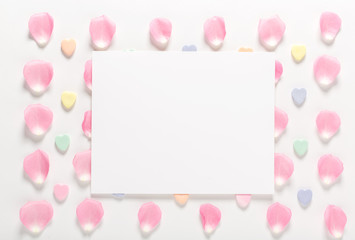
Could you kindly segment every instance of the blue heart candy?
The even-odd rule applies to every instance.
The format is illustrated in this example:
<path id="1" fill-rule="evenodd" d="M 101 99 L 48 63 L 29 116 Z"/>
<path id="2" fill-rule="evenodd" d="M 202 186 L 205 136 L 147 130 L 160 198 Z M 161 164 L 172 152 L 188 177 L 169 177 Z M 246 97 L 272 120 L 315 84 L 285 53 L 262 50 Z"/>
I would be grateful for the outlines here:
<path id="1" fill-rule="evenodd" d="M 292 97 L 295 104 L 295 105 L 300 106 L 303 104 L 306 98 L 307 93 L 306 89 L 302 88 L 297 88 L 293 89 L 292 93 Z"/>
<path id="2" fill-rule="evenodd" d="M 309 189 L 301 189 L 300 191 L 299 189 L 297 196 L 298 200 L 302 206 L 307 207 L 310 203 L 312 199 L 312 191 Z"/>
<path id="3" fill-rule="evenodd" d="M 197 47 L 194 45 L 185 45 L 184 47 L 183 45 L 182 51 L 197 51 Z"/>

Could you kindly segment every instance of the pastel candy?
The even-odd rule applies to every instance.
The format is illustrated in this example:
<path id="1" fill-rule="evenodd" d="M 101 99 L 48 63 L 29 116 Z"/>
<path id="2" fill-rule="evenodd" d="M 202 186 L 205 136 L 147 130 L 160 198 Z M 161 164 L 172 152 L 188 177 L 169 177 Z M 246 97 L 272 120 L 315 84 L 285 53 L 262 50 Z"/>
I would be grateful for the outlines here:
<path id="1" fill-rule="evenodd" d="M 204 24 L 204 29 L 205 39 L 207 43 L 208 43 L 210 47 L 216 50 L 222 46 L 224 39 L 226 35 L 225 23 L 223 18 L 222 17 L 214 16 L 214 17 L 207 19 Z"/>
<path id="2" fill-rule="evenodd" d="M 279 153 L 275 153 L 274 156 L 274 179 L 275 185 L 279 186 L 283 186 L 292 175 L 294 170 L 294 166 L 293 162 L 290 158 L 283 154 Z"/>
<path id="3" fill-rule="evenodd" d="M 242 47 L 238 49 L 238 52 L 253 52 L 253 49 L 251 48 Z"/>
<path id="4" fill-rule="evenodd" d="M 104 210 L 101 203 L 99 201 L 87 198 L 77 206 L 76 211 L 77 218 L 81 227 L 85 232 L 89 233 L 93 231 L 97 226 L 100 222 L 102 218 L 104 215 Z"/>
<path id="5" fill-rule="evenodd" d="M 64 201 L 67 197 L 69 192 L 69 186 L 64 184 L 56 184 L 54 187 L 53 192 L 56 199 L 60 202 Z"/>
<path id="6" fill-rule="evenodd" d="M 90 139 L 91 137 L 91 127 L 92 127 L 91 123 L 92 117 L 92 112 L 91 110 L 84 112 L 84 118 L 82 124 L 82 129 L 85 135 Z"/>
<path id="7" fill-rule="evenodd" d="M 307 207 L 310 203 L 311 202 L 313 193 L 312 192 L 310 189 L 302 189 L 298 191 L 297 197 L 299 202 L 303 207 Z"/>
<path id="8" fill-rule="evenodd" d="M 44 92 L 48 87 L 52 80 L 53 76 L 53 67 L 51 63 L 49 62 L 44 61 L 40 60 L 33 60 L 26 63 L 23 69 L 23 75 L 27 85 L 34 94 L 38 94 L 38 95 Z"/>
<path id="9" fill-rule="evenodd" d="M 293 101 L 296 106 L 301 106 L 304 102 L 306 100 L 307 92 L 305 88 L 294 88 L 291 93 Z"/>
<path id="10" fill-rule="evenodd" d="M 155 229 L 159 223 L 160 223 L 162 214 L 160 209 L 159 206 L 152 202 L 147 202 L 149 203 L 144 203 L 140 208 L 138 212 L 138 218 L 140 226 L 141 231 L 144 233 L 149 233 Z"/>
<path id="11" fill-rule="evenodd" d="M 325 223 L 330 235 L 337 239 L 338 239 L 342 238 L 347 221 L 347 217 L 345 213 L 340 207 L 333 205 L 328 205 L 325 211 L 324 216 Z"/>
<path id="12" fill-rule="evenodd" d="M 183 45 L 182 51 L 197 51 L 197 47 L 194 45 L 185 45 L 184 47 Z"/>
<path id="13" fill-rule="evenodd" d="M 341 120 L 337 113 L 332 111 L 325 110 L 320 112 L 317 116 L 316 120 L 316 124 L 319 135 L 321 139 L 325 141 L 329 141 L 338 131 L 340 127 L 341 123 Z"/>
<path id="14" fill-rule="evenodd" d="M 274 50 L 278 45 L 282 39 L 285 31 L 286 27 L 285 23 L 277 16 L 273 16 L 273 17 L 262 19 L 259 20 L 259 24 L 258 29 L 260 43 L 267 49 L 270 50 Z"/>
<path id="15" fill-rule="evenodd" d="M 37 234 L 43 231 L 43 230 L 48 224 L 51 220 L 53 216 L 53 208 L 51 204 L 49 202 L 45 201 L 30 201 L 21 207 L 19 215 L 21 221 L 24 226 L 31 232 Z"/>
<path id="16" fill-rule="evenodd" d="M 174 194 L 175 201 L 181 206 L 185 205 L 187 202 L 189 198 L 189 195 L 187 194 Z"/>
<path id="17" fill-rule="evenodd" d="M 286 129 L 288 122 L 288 115 L 282 110 L 276 107 L 275 106 L 274 113 L 274 122 L 275 120 L 274 129 L 274 135 L 275 139 L 278 139 L 284 131 Z"/>
<path id="18" fill-rule="evenodd" d="M 103 15 L 98 17 L 91 19 L 89 30 L 91 37 L 92 43 L 94 48 L 98 50 L 104 50 L 108 48 L 111 44 L 112 39 L 116 31 L 116 24 L 110 19 L 107 16 Z"/>
<path id="19" fill-rule="evenodd" d="M 56 146 L 61 152 L 65 152 L 68 148 L 70 143 L 70 137 L 68 135 L 64 134 L 62 135 L 60 135 L 56 136 L 55 141 Z"/>
<path id="20" fill-rule="evenodd" d="M 283 67 L 281 62 L 277 60 L 275 60 L 275 83 L 276 85 L 279 81 L 282 75 L 283 71 Z"/>
<path id="21" fill-rule="evenodd" d="M 77 178 L 81 181 L 84 182 L 89 182 L 91 179 L 91 150 L 87 150 L 87 151 L 77 153 L 74 157 L 73 162 L 72 161 L 73 165 Z"/>
<path id="22" fill-rule="evenodd" d="M 315 60 L 313 67 L 314 74 L 316 82 L 318 83 L 321 88 L 326 89 L 330 88 L 335 82 L 340 72 L 341 68 L 340 62 L 339 62 L 337 58 L 331 56 L 325 55 L 323 55 Z"/>
<path id="23" fill-rule="evenodd" d="M 74 105 L 76 101 L 77 95 L 75 92 L 65 91 L 61 93 L 61 101 L 63 106 L 66 110 L 70 110 Z"/>
<path id="24" fill-rule="evenodd" d="M 247 208 L 251 200 L 251 194 L 237 194 L 235 195 L 238 206 L 243 209 Z"/>
<path id="25" fill-rule="evenodd" d="M 54 24 L 54 22 L 52 16 L 45 12 L 41 12 L 43 13 L 37 13 L 31 16 L 29 20 L 28 25 L 31 36 L 36 42 L 38 46 L 43 47 L 47 44 L 50 39 L 53 30 Z"/>
<path id="26" fill-rule="evenodd" d="M 335 39 L 337 35 L 340 30 L 342 22 L 340 17 L 335 13 L 329 12 L 325 12 L 321 14 L 320 21 L 320 27 L 322 39 L 327 43 L 332 43 Z"/>
<path id="27" fill-rule="evenodd" d="M 154 18 L 150 23 L 150 37 L 151 41 L 157 48 L 162 49 L 162 50 L 166 48 L 169 42 L 170 37 L 171 37 L 172 30 L 172 26 L 171 21 L 165 18 Z"/>
<path id="28" fill-rule="evenodd" d="M 65 56 L 69 58 L 70 57 L 72 56 L 76 48 L 76 41 L 73 39 L 66 39 L 62 40 L 61 44 L 61 48 L 62 52 Z"/>
<path id="29" fill-rule="evenodd" d="M 343 171 L 343 164 L 340 160 L 340 159 L 330 154 L 326 154 L 321 157 L 318 161 L 318 173 L 321 180 L 323 184 L 328 185 L 330 185 L 334 183 L 342 173 Z"/>
<path id="30" fill-rule="evenodd" d="M 25 122 L 28 128 L 32 134 L 37 135 L 42 135 L 46 132 L 47 132 L 49 128 L 51 125 L 53 118 L 53 114 L 51 110 L 47 107 L 40 104 L 32 104 L 28 106 L 27 106 L 24 112 L 24 116 Z"/>
<path id="31" fill-rule="evenodd" d="M 221 219 L 221 211 L 215 206 L 211 204 L 202 204 L 200 207 L 200 216 L 203 228 L 206 234 L 212 234 L 215 230 L 219 223 Z"/>
<path id="32" fill-rule="evenodd" d="M 43 184 L 47 177 L 49 170 L 50 163 L 49 162 L 49 158 L 47 154 L 43 151 L 39 149 L 38 149 L 24 158 L 23 165 L 24 170 L 33 183 L 39 185 Z"/>
<path id="33" fill-rule="evenodd" d="M 297 156 L 302 157 L 307 153 L 308 149 L 308 141 L 307 141 L 303 139 L 298 139 L 294 141 L 293 146 L 294 150 L 297 155 Z"/>
<path id="34" fill-rule="evenodd" d="M 271 231 L 274 235 L 278 235 L 281 234 L 289 223 L 291 219 L 292 215 L 291 209 L 277 202 L 271 205 L 270 205 L 267 211 L 267 221 Z"/>
<path id="35" fill-rule="evenodd" d="M 306 54 L 306 46 L 304 45 L 293 45 L 291 51 L 292 56 L 296 63 L 297 62 L 301 62 L 304 58 Z"/>

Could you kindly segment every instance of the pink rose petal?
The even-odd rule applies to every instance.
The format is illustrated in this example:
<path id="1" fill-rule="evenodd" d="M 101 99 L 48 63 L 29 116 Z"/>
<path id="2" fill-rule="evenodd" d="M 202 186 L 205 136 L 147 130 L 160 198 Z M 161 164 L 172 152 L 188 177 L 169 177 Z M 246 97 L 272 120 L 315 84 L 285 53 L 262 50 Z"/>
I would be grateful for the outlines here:
<path id="1" fill-rule="evenodd" d="M 235 195 L 237 203 L 240 208 L 246 208 L 249 204 L 251 200 L 251 194 L 237 194 Z"/>
<path id="2" fill-rule="evenodd" d="M 110 19 L 107 16 L 103 15 L 99 17 L 97 17 L 92 19 L 90 23 L 89 29 L 91 37 L 92 43 L 95 49 L 99 50 L 103 50 L 107 49 L 110 45 L 113 37 L 116 31 L 116 24 Z"/>
<path id="3" fill-rule="evenodd" d="M 91 110 L 84 112 L 84 118 L 82 124 L 82 129 L 85 135 L 89 138 L 91 138 L 91 126 L 92 112 Z"/>
<path id="4" fill-rule="evenodd" d="M 221 212 L 218 208 L 211 204 L 202 204 L 200 207 L 200 216 L 202 224 L 204 230 L 207 234 L 211 234 L 215 230 L 219 223 L 221 219 Z"/>
<path id="5" fill-rule="evenodd" d="M 28 105 L 24 112 L 24 116 L 25 122 L 28 128 L 32 134 L 37 135 L 43 135 L 48 130 L 51 125 L 53 118 L 53 114 L 51 110 L 47 107 L 40 104 L 30 104 L 32 105 Z"/>
<path id="6" fill-rule="evenodd" d="M 169 40 L 171 36 L 172 29 L 172 25 L 170 21 L 168 19 L 162 18 L 154 18 L 150 23 L 150 38 L 152 43 L 158 48 L 163 50 L 167 47 Z"/>
<path id="7" fill-rule="evenodd" d="M 87 60 L 85 64 L 84 78 L 86 85 L 88 88 L 88 89 L 92 90 L 92 60 Z"/>
<path id="8" fill-rule="evenodd" d="M 281 62 L 277 60 L 275 60 L 275 83 L 276 85 L 279 81 L 282 75 L 283 71 L 283 67 Z"/>
<path id="9" fill-rule="evenodd" d="M 275 114 L 274 116 L 275 120 L 274 118 L 275 123 L 274 128 L 275 136 L 274 134 L 275 139 L 278 139 L 282 133 L 283 133 L 287 126 L 288 122 L 288 116 L 285 112 L 280 109 L 276 107 L 275 106 L 274 114 Z"/>
<path id="10" fill-rule="evenodd" d="M 53 210 L 52 206 L 49 202 L 45 201 L 31 201 L 22 206 L 19 213 L 21 221 L 26 228 L 33 233 L 40 233 L 47 225 L 51 220 L 53 216 Z"/>
<path id="11" fill-rule="evenodd" d="M 316 119 L 316 123 L 318 132 L 321 139 L 325 141 L 329 141 L 338 131 L 340 127 L 341 123 L 340 117 L 335 112 L 324 110 L 319 113 Z"/>
<path id="12" fill-rule="evenodd" d="M 29 30 L 32 37 L 40 47 L 44 47 L 48 42 L 51 36 L 53 30 L 54 22 L 52 17 L 47 13 L 43 12 L 44 13 L 38 13 L 31 16 L 28 23 Z"/>
<path id="13" fill-rule="evenodd" d="M 91 180 L 91 150 L 89 150 L 82 152 L 78 153 L 74 156 L 73 163 L 74 169 L 76 173 L 77 178 L 81 181 L 83 182 L 87 182 Z"/>
<path id="14" fill-rule="evenodd" d="M 277 186 L 281 186 L 285 184 L 287 181 L 292 175 L 294 170 L 294 166 L 293 162 L 290 158 L 283 154 L 277 153 L 275 153 L 274 156 L 274 181 Z"/>
<path id="15" fill-rule="evenodd" d="M 277 202 L 271 205 L 270 205 L 267 211 L 267 220 L 270 228 L 273 234 L 278 235 L 283 231 L 290 221 L 292 214 L 291 210 L 287 207 Z"/>
<path id="16" fill-rule="evenodd" d="M 86 199 L 78 205 L 76 209 L 76 214 L 79 222 L 82 228 L 85 232 L 92 232 L 100 222 L 104 214 L 104 210 L 102 206 L 101 202 L 91 199 Z"/>
<path id="17" fill-rule="evenodd" d="M 36 184 L 43 184 L 47 177 L 49 170 L 49 158 L 47 154 L 43 151 L 39 149 L 25 157 L 23 164 L 23 166 L 24 170 L 30 179 Z"/>
<path id="18" fill-rule="evenodd" d="M 53 192 L 56 199 L 61 202 L 62 201 L 63 201 L 67 198 L 69 191 L 69 186 L 64 184 L 56 184 L 54 187 Z"/>
<path id="19" fill-rule="evenodd" d="M 326 185 L 330 185 L 334 183 L 338 177 L 342 174 L 343 170 L 343 164 L 340 160 L 340 159 L 330 154 L 326 154 L 321 157 L 318 161 L 318 170 L 319 176 L 322 182 Z"/>
<path id="20" fill-rule="evenodd" d="M 323 12 L 320 18 L 320 27 L 321 33 L 323 40 L 327 43 L 332 43 L 340 30 L 342 21 L 341 21 L 340 17 L 336 14 L 331 12 Z"/>
<path id="21" fill-rule="evenodd" d="M 327 227 L 330 234 L 337 239 L 340 239 L 343 235 L 345 226 L 347 222 L 347 217 L 343 210 L 341 208 L 334 205 L 329 205 L 326 209 L 324 215 L 324 219 Z"/>
<path id="22" fill-rule="evenodd" d="M 322 56 L 316 59 L 313 66 L 314 73 L 315 79 L 321 88 L 326 89 L 327 89 L 332 86 L 335 82 L 338 75 L 340 73 L 341 67 L 340 63 L 337 58 L 331 56 L 325 55 Z"/>
<path id="23" fill-rule="evenodd" d="M 262 45 L 269 50 L 274 50 L 280 42 L 284 34 L 286 28 L 285 23 L 277 16 L 275 16 L 270 18 L 264 19 L 260 19 L 259 22 L 258 30 L 259 34 L 259 39 Z"/>
<path id="24" fill-rule="evenodd" d="M 223 18 L 222 17 L 214 16 L 214 17 L 207 19 L 205 23 L 204 24 L 204 29 L 205 39 L 208 44 L 214 49 L 217 49 L 221 47 L 223 43 L 226 34 L 225 23 Z"/>
<path id="25" fill-rule="evenodd" d="M 53 67 L 51 63 L 49 62 L 44 61 L 40 60 L 33 60 L 26 63 L 23 69 L 23 75 L 25 79 L 27 85 L 31 90 L 33 92 L 37 94 L 41 93 L 47 89 L 52 79 L 53 75 Z"/>
<path id="26" fill-rule="evenodd" d="M 152 202 L 150 202 L 143 204 L 140 208 L 138 214 L 138 218 L 141 230 L 145 233 L 149 233 L 156 228 L 156 226 L 160 223 L 161 217 L 162 214 L 160 209 L 159 206 Z"/>

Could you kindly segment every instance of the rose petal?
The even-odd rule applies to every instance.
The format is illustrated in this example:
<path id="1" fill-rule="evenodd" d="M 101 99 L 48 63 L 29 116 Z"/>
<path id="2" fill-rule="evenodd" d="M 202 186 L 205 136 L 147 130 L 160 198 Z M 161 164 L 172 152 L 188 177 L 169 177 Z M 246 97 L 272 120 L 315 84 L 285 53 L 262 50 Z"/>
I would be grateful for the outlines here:
<path id="1" fill-rule="evenodd" d="M 249 204 L 251 200 L 251 194 L 237 194 L 235 195 L 237 203 L 240 208 L 246 208 Z"/>
<path id="2" fill-rule="evenodd" d="M 73 162 L 74 169 L 76 173 L 77 178 L 81 181 L 83 182 L 87 182 L 91 180 L 91 150 L 87 150 L 87 151 L 77 153 L 74 157 Z"/>
<path id="3" fill-rule="evenodd" d="M 152 202 L 150 202 L 143 204 L 140 208 L 138 214 L 138 218 L 141 230 L 145 233 L 149 233 L 160 223 L 161 217 L 162 214 L 160 209 L 159 206 Z"/>
<path id="4" fill-rule="evenodd" d="M 78 205 L 76 209 L 76 214 L 79 222 L 82 228 L 85 232 L 92 232 L 95 228 L 100 222 L 104 214 L 104 210 L 102 206 L 101 202 L 91 199 L 86 199 Z"/>
<path id="5" fill-rule="evenodd" d="M 335 112 L 324 110 L 319 113 L 316 119 L 316 123 L 318 132 L 320 137 L 325 141 L 329 141 L 338 131 L 340 127 L 341 123 L 340 117 Z"/>
<path id="6" fill-rule="evenodd" d="M 321 88 L 326 89 L 327 89 L 332 86 L 335 82 L 338 75 L 340 73 L 341 67 L 340 63 L 337 58 L 331 56 L 325 55 L 322 56 L 316 59 L 313 66 L 314 73 L 315 79 Z"/>
<path id="7" fill-rule="evenodd" d="M 168 19 L 162 18 L 154 18 L 150 23 L 150 37 L 151 41 L 156 47 L 160 49 L 164 49 L 167 47 L 169 40 L 171 36 L 172 29 L 172 25 L 170 21 Z"/>
<path id="8" fill-rule="evenodd" d="M 88 87 L 88 89 L 92 90 L 92 60 L 87 60 L 85 64 L 84 79 L 85 82 L 87 87 Z"/>
<path id="9" fill-rule="evenodd" d="M 342 22 L 340 18 L 337 14 L 330 12 L 323 12 L 320 18 L 320 27 L 321 33 L 323 40 L 327 43 L 332 43 L 337 35 L 341 27 L 341 24 Z"/>
<path id="10" fill-rule="evenodd" d="M 291 210 L 287 207 L 277 202 L 271 205 L 270 205 L 267 211 L 267 220 L 270 228 L 273 234 L 277 235 L 281 233 L 289 223 L 292 216 L 292 214 Z"/>
<path id="11" fill-rule="evenodd" d="M 48 42 L 51 36 L 53 29 L 54 23 L 53 19 L 48 13 L 44 12 L 42 13 L 38 13 L 31 16 L 28 23 L 29 30 L 32 37 L 40 47 L 44 47 Z"/>
<path id="12" fill-rule="evenodd" d="M 319 176 L 322 182 L 326 185 L 330 185 L 334 183 L 338 177 L 342 174 L 343 170 L 343 164 L 340 160 L 340 159 L 330 154 L 326 154 L 321 157 L 318 161 L 318 170 Z"/>
<path id="13" fill-rule="evenodd" d="M 208 19 L 207 19 L 204 24 L 204 30 L 205 38 L 206 42 L 210 45 L 211 48 L 216 49 L 220 48 L 222 46 L 226 33 L 224 18 L 216 16 L 213 17 Z"/>
<path id="14" fill-rule="evenodd" d="M 215 206 L 211 204 L 202 204 L 200 207 L 200 214 L 202 225 L 204 230 L 207 234 L 211 234 L 215 230 L 219 223 L 221 219 L 221 213 L 219 209 Z"/>
<path id="15" fill-rule="evenodd" d="M 283 71 L 283 67 L 281 62 L 277 60 L 275 60 L 275 83 L 276 85 L 279 81 L 282 75 Z"/>
<path id="16" fill-rule="evenodd" d="M 275 153 L 274 156 L 274 181 L 277 186 L 281 186 L 285 184 L 287 180 L 291 177 L 294 170 L 294 166 L 293 162 L 290 158 L 283 154 L 277 153 Z"/>
<path id="17" fill-rule="evenodd" d="M 332 236 L 338 239 L 342 237 L 343 235 L 345 226 L 347 222 L 347 217 L 345 213 L 341 208 L 334 205 L 329 205 L 326 209 L 324 215 L 324 219 L 329 232 Z"/>
<path id="18" fill-rule="evenodd" d="M 189 194 L 174 194 L 175 201 L 181 206 L 185 205 L 187 202 L 189 198 Z"/>
<path id="19" fill-rule="evenodd" d="M 27 229 L 33 233 L 38 233 L 42 231 L 47 225 L 51 220 L 53 216 L 53 210 L 52 206 L 49 202 L 45 201 L 30 201 L 21 207 L 19 215 L 20 215 L 20 219 L 23 224 Z"/>
<path id="20" fill-rule="evenodd" d="M 107 49 L 110 45 L 113 37 L 116 31 L 116 24 L 110 19 L 107 16 L 103 15 L 92 19 L 91 20 L 89 28 L 90 33 L 92 42 L 95 49 L 99 50 L 103 50 Z"/>
<path id="21" fill-rule="evenodd" d="M 274 50 L 280 42 L 284 34 L 286 27 L 284 22 L 277 16 L 273 16 L 273 17 L 265 19 L 260 19 L 259 22 L 258 30 L 259 34 L 259 39 L 262 45 L 269 50 Z"/>
<path id="22" fill-rule="evenodd" d="M 280 109 L 276 107 L 275 106 L 274 114 L 275 120 L 274 118 L 275 123 L 274 128 L 275 136 L 274 134 L 275 139 L 278 139 L 282 133 L 283 133 L 287 126 L 288 122 L 288 116 L 285 112 Z"/>
<path id="23" fill-rule="evenodd" d="M 28 128 L 32 134 L 37 135 L 43 135 L 48 130 L 51 125 L 53 118 L 53 114 L 51 110 L 47 107 L 40 104 L 32 104 L 28 106 L 27 107 L 24 112 L 24 116 L 25 122 Z"/>
<path id="24" fill-rule="evenodd" d="M 36 184 L 43 184 L 47 177 L 49 170 L 49 158 L 47 154 L 43 151 L 39 149 L 25 157 L 23 164 L 23 166 L 24 170 L 30 179 Z"/>
<path id="25" fill-rule="evenodd" d="M 92 112 L 91 110 L 84 112 L 84 119 L 82 123 L 82 129 L 85 135 L 89 138 L 91 138 L 91 126 Z"/>
<path id="26" fill-rule="evenodd" d="M 69 191 L 69 186 L 64 184 L 56 184 L 54 187 L 53 191 L 55 198 L 59 201 L 63 201 L 67 198 Z"/>
<path id="27" fill-rule="evenodd" d="M 52 79 L 53 75 L 53 67 L 51 63 L 49 62 L 44 61 L 40 60 L 33 60 L 26 63 L 23 69 L 23 75 L 25 79 L 27 85 L 33 93 L 38 94 L 40 94 L 44 92 L 48 87 Z"/>

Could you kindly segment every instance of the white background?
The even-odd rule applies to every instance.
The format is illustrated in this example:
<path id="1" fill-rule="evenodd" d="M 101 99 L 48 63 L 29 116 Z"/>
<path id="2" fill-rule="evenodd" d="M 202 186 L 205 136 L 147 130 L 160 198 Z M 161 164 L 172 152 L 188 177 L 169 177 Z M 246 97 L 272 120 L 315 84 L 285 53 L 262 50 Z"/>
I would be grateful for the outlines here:
<path id="1" fill-rule="evenodd" d="M 199 216 L 199 204 L 209 202 L 221 208 L 222 219 L 217 230 L 209 239 L 273 239 L 266 222 L 267 207 L 273 202 L 279 201 L 292 209 L 293 214 L 290 224 L 280 239 L 328 239 L 323 217 L 327 204 L 335 204 L 343 208 L 349 219 L 343 239 L 355 239 L 355 180 L 354 142 L 355 130 L 355 88 L 354 45 L 355 41 L 354 8 L 349 1 L 302 0 L 289 2 L 283 1 L 190 0 L 168 1 L 164 0 L 146 1 L 83 1 L 10 1 L 0 2 L 0 80 L 1 84 L 0 103 L 1 108 L 0 127 L 0 187 L 1 191 L 0 218 L 0 239 L 34 239 L 24 229 L 18 217 L 20 207 L 28 201 L 46 199 L 54 205 L 54 218 L 38 239 L 141 239 L 137 217 L 138 208 L 146 201 L 154 201 L 161 207 L 163 214 L 160 226 L 147 239 L 206 239 L 201 227 Z M 251 47 L 258 51 L 265 51 L 258 42 L 257 29 L 259 18 L 277 14 L 285 21 L 287 27 L 283 41 L 276 51 L 276 57 L 284 63 L 284 74 L 276 89 L 276 105 L 289 114 L 289 124 L 286 132 L 276 144 L 276 151 L 287 154 L 294 160 L 295 171 L 288 185 L 271 198 L 254 197 L 248 209 L 242 210 L 238 208 L 233 196 L 208 197 L 192 196 L 185 208 L 178 207 L 171 196 L 128 197 L 122 200 L 105 197 L 98 198 L 103 204 L 105 215 L 99 228 L 89 236 L 84 236 L 77 223 L 74 209 L 85 198 L 90 196 L 89 186 L 80 186 L 76 181 L 72 165 L 72 160 L 76 152 L 88 149 L 91 143 L 82 135 L 81 124 L 84 112 L 90 108 L 90 95 L 86 91 L 83 79 L 84 64 L 91 54 L 90 39 L 88 29 L 90 18 L 105 14 L 117 23 L 117 30 L 110 50 L 121 50 L 132 48 L 139 50 L 156 50 L 149 42 L 148 27 L 150 20 L 156 17 L 167 17 L 173 22 L 173 32 L 168 50 L 180 50 L 184 44 L 195 44 L 199 51 L 211 51 L 203 39 L 203 23 L 209 17 L 216 15 L 223 16 L 226 22 L 227 34 L 222 51 L 235 51 L 240 47 Z M 42 97 L 34 97 L 25 89 L 22 68 L 27 61 L 38 58 L 50 61 L 54 64 L 54 77 L 49 90 Z M 54 113 L 54 121 L 51 129 L 42 141 L 34 142 L 25 133 L 23 110 L 30 103 L 41 103 L 50 107 Z M 314 81 L 312 67 L 314 59 L 323 53 L 337 56 L 343 65 L 337 84 L 327 92 L 322 91 Z M 45 150 L 50 156 L 51 169 L 43 189 L 36 189 L 24 175 L 22 166 L 23 158 L 38 148 Z M 27 23 L 30 15 L 46 10 L 54 17 L 55 25 L 51 41 L 44 49 L 39 48 L 29 37 Z M 340 181 L 329 189 L 322 188 L 317 175 L 317 162 L 320 156 L 330 152 L 344 161 L 344 171 Z M 323 144 L 316 135 L 315 119 L 318 112 L 323 109 L 336 110 L 342 119 L 341 131 L 327 144 Z M 343 20 L 342 29 L 334 44 L 329 46 L 321 42 L 319 28 L 319 15 L 326 10 L 337 12 Z M 66 112 L 61 108 L 60 95 L 65 89 L 78 92 L 77 103 L 72 111 Z M 70 184 L 70 193 L 66 202 L 58 204 L 52 196 L 53 185 L 59 182 Z M 78 48 L 70 61 L 62 55 L 60 48 L 61 40 L 68 37 L 76 38 Z M 299 206 L 296 196 L 298 189 L 309 186 L 313 191 L 314 198 L 309 208 L 304 209 Z M 309 139 L 309 151 L 302 160 L 293 154 L 292 141 L 299 137 Z M 71 146 L 65 155 L 58 153 L 54 145 L 54 136 L 67 132 L 71 138 Z M 290 56 L 291 44 L 306 44 L 308 54 L 302 63 L 296 65 Z M 298 109 L 291 100 L 291 90 L 296 87 L 306 87 L 308 94 L 305 105 Z"/>

